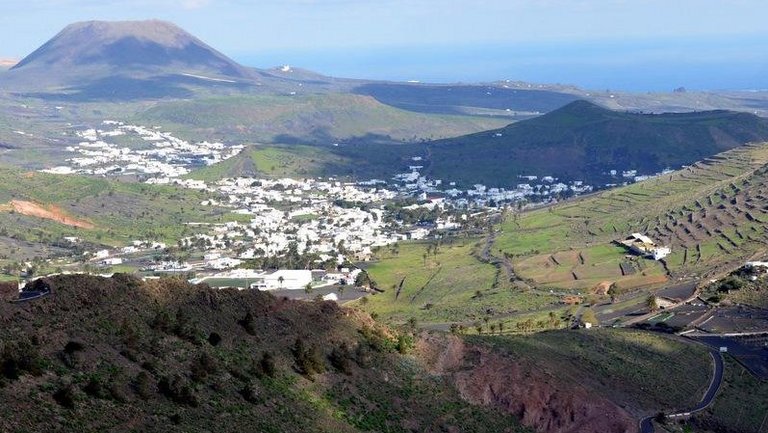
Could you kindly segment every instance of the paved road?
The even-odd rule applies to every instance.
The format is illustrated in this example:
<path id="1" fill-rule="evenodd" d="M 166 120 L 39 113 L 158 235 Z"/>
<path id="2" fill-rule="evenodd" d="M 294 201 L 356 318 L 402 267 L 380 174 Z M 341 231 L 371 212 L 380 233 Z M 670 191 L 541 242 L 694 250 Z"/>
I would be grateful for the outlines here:
<path id="1" fill-rule="evenodd" d="M 710 385 L 700 402 L 693 408 L 688 411 L 667 415 L 667 419 L 674 419 L 685 418 L 697 412 L 699 412 L 711 405 L 722 383 L 724 368 L 722 355 L 717 351 L 711 349 L 710 354 L 713 360 L 714 372 Z M 653 421 L 654 416 L 644 418 L 640 422 L 640 433 L 654 433 Z"/>

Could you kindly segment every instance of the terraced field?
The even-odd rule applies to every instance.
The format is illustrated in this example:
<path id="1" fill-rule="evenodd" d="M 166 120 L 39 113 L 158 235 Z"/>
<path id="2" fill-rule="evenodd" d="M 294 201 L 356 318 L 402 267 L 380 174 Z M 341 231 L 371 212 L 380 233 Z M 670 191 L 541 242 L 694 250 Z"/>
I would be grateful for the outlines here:
<path id="1" fill-rule="evenodd" d="M 611 245 L 600 245 L 587 248 L 556 252 L 552 254 L 539 254 L 520 260 L 515 267 L 516 272 L 541 284 L 570 289 L 587 289 L 592 288 L 604 282 L 609 284 L 614 283 L 621 287 L 650 287 L 667 281 L 664 269 L 658 262 L 626 257 L 623 248 Z"/>
<path id="2" fill-rule="evenodd" d="M 664 176 L 548 208 L 510 217 L 503 225 L 503 232 L 494 246 L 511 256 L 522 277 L 528 277 L 540 283 L 551 282 L 567 287 L 577 286 L 575 280 L 533 270 L 531 264 L 550 256 L 557 258 L 567 254 L 584 256 L 595 247 L 603 248 L 634 232 L 641 232 L 672 248 L 673 252 L 663 263 L 673 277 L 689 275 L 709 276 L 719 274 L 740 264 L 745 260 L 763 256 L 768 250 L 768 143 L 740 147 Z M 616 266 L 606 271 L 595 265 L 595 272 L 581 271 L 585 280 L 616 277 Z M 625 252 L 614 248 L 614 253 L 603 255 L 602 263 L 619 263 L 625 260 Z M 564 270 L 576 272 L 577 278 L 580 272 L 572 267 Z M 653 266 L 646 260 L 640 260 L 649 268 Z M 649 274 L 657 275 L 656 269 Z"/>

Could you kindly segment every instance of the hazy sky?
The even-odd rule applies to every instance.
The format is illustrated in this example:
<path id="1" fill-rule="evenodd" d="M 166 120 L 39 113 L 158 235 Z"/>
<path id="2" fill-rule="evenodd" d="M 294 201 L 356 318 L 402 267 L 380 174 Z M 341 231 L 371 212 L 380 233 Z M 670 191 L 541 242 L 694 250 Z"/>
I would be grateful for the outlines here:
<path id="1" fill-rule="evenodd" d="M 219 50 L 250 66 L 264 67 L 288 63 L 330 74 L 360 77 L 446 81 L 465 81 L 507 79 L 572 83 L 592 87 L 613 87 L 640 90 L 682 85 L 694 88 L 749 88 L 768 87 L 768 25 L 768 0 L 317 0 L 0 0 L 0 57 L 23 57 L 71 22 L 94 19 L 108 20 L 158 18 L 175 22 Z"/>

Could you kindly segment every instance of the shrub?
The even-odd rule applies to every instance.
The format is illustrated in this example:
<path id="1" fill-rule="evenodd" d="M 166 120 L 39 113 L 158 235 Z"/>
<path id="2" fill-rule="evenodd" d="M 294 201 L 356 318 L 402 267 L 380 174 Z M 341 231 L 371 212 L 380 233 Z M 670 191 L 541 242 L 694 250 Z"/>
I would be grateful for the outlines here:
<path id="1" fill-rule="evenodd" d="M 75 352 L 82 351 L 85 347 L 82 343 L 75 341 L 70 341 L 65 345 L 64 352 L 67 354 L 74 354 Z"/>
<path id="2" fill-rule="evenodd" d="M 346 344 L 343 344 L 339 347 L 337 347 L 332 350 L 329 356 L 329 360 L 331 364 L 336 370 L 345 374 L 350 374 L 351 370 L 351 363 L 353 356 L 349 348 Z"/>
<path id="3" fill-rule="evenodd" d="M 136 377 L 133 382 L 132 386 L 136 394 L 141 398 L 145 400 L 150 399 L 154 395 L 155 391 L 155 382 L 151 375 L 147 373 L 142 371 Z"/>
<path id="4" fill-rule="evenodd" d="M 414 339 L 411 335 L 404 334 L 397 336 L 397 342 L 395 346 L 396 350 L 401 354 L 405 354 L 409 352 L 414 346 Z"/>
<path id="5" fill-rule="evenodd" d="M 396 351 L 395 350 L 396 343 L 380 329 L 375 327 L 365 327 L 359 331 L 371 348 L 378 352 L 384 353 Z"/>
<path id="6" fill-rule="evenodd" d="M 208 340 L 209 344 L 213 346 L 217 346 L 221 343 L 222 339 L 222 338 L 219 333 L 213 332 L 209 335 Z"/>
<path id="7" fill-rule="evenodd" d="M 251 311 L 248 311 L 243 319 L 239 320 L 238 324 L 243 327 L 246 332 L 251 335 L 257 335 L 255 324 L 255 320 L 254 316 Z"/>
<path id="8" fill-rule="evenodd" d="M 323 373 L 325 370 L 325 366 L 319 350 L 314 346 L 308 347 L 301 338 L 297 338 L 296 342 L 292 351 L 295 359 L 297 371 L 300 373 L 310 377 L 317 373 Z"/>
<path id="9" fill-rule="evenodd" d="M 110 397 L 110 393 L 106 388 L 99 377 L 92 377 L 88 382 L 82 389 L 88 395 L 92 397 L 102 399 L 106 399 Z"/>
<path id="10" fill-rule="evenodd" d="M 5 342 L 0 351 L 0 373 L 6 378 L 12 380 L 18 379 L 21 375 L 26 373 L 38 376 L 43 373 L 45 366 L 45 361 L 40 355 L 36 347 L 32 345 L 28 340 Z"/>
<path id="11" fill-rule="evenodd" d="M 253 370 L 257 377 L 275 377 L 277 369 L 276 364 L 274 358 L 270 352 L 264 352 L 260 360 L 255 363 Z"/>
<path id="12" fill-rule="evenodd" d="M 727 277 L 718 283 L 718 292 L 728 292 L 741 289 L 745 284 L 744 280 L 734 275 L 732 275 Z"/>
<path id="13" fill-rule="evenodd" d="M 168 398 L 177 403 L 188 405 L 194 407 L 199 406 L 199 399 L 193 388 L 189 382 L 185 377 L 178 374 L 176 374 L 170 377 L 165 377 L 159 381 L 158 387 L 161 393 Z"/>
<path id="14" fill-rule="evenodd" d="M 57 390 L 53 395 L 54 400 L 59 404 L 64 407 L 70 409 L 74 409 L 79 398 L 76 388 L 72 384 L 61 387 Z"/>
<path id="15" fill-rule="evenodd" d="M 192 361 L 190 369 L 192 380 L 196 382 L 202 382 L 210 375 L 216 374 L 218 370 L 218 361 L 211 355 L 205 352 Z"/>
<path id="16" fill-rule="evenodd" d="M 261 398 L 259 390 L 257 386 L 252 382 L 247 383 L 239 392 L 242 397 L 248 402 L 256 404 L 261 402 Z"/>

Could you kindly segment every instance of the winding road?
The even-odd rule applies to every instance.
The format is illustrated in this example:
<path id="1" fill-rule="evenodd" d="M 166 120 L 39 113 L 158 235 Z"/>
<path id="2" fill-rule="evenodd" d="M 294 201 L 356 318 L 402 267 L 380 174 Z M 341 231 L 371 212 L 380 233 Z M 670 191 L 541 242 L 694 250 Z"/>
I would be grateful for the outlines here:
<path id="1" fill-rule="evenodd" d="M 711 405 L 722 383 L 724 368 L 722 355 L 718 351 L 710 350 L 710 354 L 713 360 L 714 372 L 712 379 L 709 386 L 700 403 L 688 411 L 667 415 L 666 419 L 673 419 L 686 418 L 697 412 L 702 411 Z M 654 429 L 653 422 L 654 416 L 650 416 L 642 419 L 640 422 L 640 433 L 653 433 Z"/>

